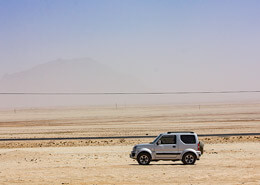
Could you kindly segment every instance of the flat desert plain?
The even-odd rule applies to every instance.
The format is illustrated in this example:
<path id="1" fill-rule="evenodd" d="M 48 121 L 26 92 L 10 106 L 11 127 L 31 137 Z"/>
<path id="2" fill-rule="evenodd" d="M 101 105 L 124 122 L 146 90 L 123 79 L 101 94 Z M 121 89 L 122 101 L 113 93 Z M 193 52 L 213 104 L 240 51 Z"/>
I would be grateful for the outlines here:
<path id="1" fill-rule="evenodd" d="M 129 154 L 134 144 L 150 142 L 153 138 L 138 139 L 69 140 L 27 141 L 0 141 L 0 184 L 260 184 L 260 136 L 233 136 L 231 137 L 201 137 L 205 144 L 205 153 L 195 165 L 186 166 L 179 162 L 165 161 L 153 162 L 147 166 L 139 166 L 136 161 L 129 158 Z M 239 104 L 170 105 L 129 106 L 105 107 L 77 107 L 0 110 L 0 139 L 15 138 L 42 138 L 75 137 L 144 135 L 157 135 L 162 132 L 173 131 L 194 131 L 199 134 L 234 133 L 260 133 L 260 104 L 242 103 Z"/>

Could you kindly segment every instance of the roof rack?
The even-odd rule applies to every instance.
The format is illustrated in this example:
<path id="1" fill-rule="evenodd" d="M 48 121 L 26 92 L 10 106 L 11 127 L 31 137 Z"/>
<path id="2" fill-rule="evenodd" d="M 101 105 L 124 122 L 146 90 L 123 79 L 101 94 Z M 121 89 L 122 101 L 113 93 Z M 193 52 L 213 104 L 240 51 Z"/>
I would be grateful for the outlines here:
<path id="1" fill-rule="evenodd" d="M 167 132 L 167 134 L 176 133 L 195 133 L 191 131 L 178 131 L 176 132 Z"/>

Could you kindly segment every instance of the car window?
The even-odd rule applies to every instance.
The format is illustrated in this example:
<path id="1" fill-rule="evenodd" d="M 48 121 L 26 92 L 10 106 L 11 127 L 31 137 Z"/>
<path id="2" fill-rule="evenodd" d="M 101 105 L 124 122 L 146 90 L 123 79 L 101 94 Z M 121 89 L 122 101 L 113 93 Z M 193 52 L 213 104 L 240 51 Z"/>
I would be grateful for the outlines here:
<path id="1" fill-rule="evenodd" d="M 156 143 L 156 141 L 163 135 L 161 134 L 159 135 L 155 138 L 153 142 L 150 143 L 152 144 Z"/>
<path id="2" fill-rule="evenodd" d="M 160 140 L 161 142 L 161 144 L 176 144 L 176 135 L 165 135 L 163 136 L 162 136 Z"/>
<path id="3" fill-rule="evenodd" d="M 188 144 L 195 144 L 196 143 L 196 139 L 194 135 L 181 135 L 181 139 L 183 143 Z"/>

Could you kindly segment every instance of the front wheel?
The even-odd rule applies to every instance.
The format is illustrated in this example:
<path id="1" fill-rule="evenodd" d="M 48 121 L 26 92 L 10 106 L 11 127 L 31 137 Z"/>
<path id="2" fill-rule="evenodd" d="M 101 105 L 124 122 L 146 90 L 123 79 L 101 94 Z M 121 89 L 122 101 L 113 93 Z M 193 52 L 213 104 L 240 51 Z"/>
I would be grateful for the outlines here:
<path id="1" fill-rule="evenodd" d="M 138 163 L 141 165 L 148 165 L 150 163 L 151 159 L 151 158 L 150 154 L 146 153 L 147 152 L 143 152 L 139 154 L 137 158 Z"/>
<path id="2" fill-rule="evenodd" d="M 188 165 L 193 165 L 196 161 L 196 155 L 193 153 L 189 153 L 191 152 L 184 154 L 182 158 L 182 160 L 183 164 Z"/>

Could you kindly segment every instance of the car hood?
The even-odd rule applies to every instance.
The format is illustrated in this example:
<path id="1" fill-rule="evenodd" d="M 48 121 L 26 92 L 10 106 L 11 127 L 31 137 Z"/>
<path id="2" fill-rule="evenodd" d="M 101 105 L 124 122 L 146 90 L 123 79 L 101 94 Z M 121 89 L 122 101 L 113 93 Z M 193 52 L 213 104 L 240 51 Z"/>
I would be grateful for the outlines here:
<path id="1" fill-rule="evenodd" d="M 149 147 L 153 146 L 153 144 L 145 143 L 147 144 L 142 144 L 134 145 L 139 148 L 140 146 L 140 148 Z"/>

